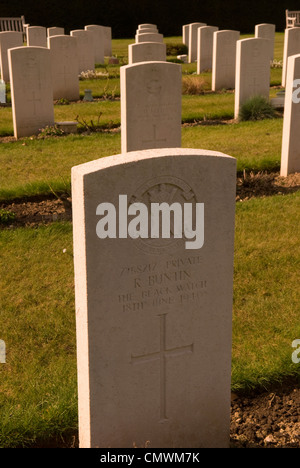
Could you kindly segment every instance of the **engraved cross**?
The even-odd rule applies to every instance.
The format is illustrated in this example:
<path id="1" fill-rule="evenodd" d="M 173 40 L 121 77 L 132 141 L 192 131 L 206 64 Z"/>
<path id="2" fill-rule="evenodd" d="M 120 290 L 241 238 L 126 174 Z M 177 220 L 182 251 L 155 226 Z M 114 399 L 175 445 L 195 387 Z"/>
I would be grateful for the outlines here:
<path id="1" fill-rule="evenodd" d="M 159 146 L 157 146 L 157 144 L 163 142 L 165 143 L 166 141 L 166 139 L 157 139 L 156 129 L 156 125 L 153 125 L 153 138 L 150 140 L 143 140 L 142 143 L 154 145 L 152 148 L 159 148 Z"/>
<path id="2" fill-rule="evenodd" d="M 41 102 L 41 99 L 40 98 L 36 98 L 35 96 L 35 92 L 33 90 L 32 95 L 32 99 L 28 101 L 31 102 L 32 102 L 34 107 L 34 111 L 33 114 L 36 115 L 36 102 Z"/>
<path id="3" fill-rule="evenodd" d="M 168 419 L 167 416 L 166 405 L 167 407 L 167 396 L 166 392 L 167 382 L 167 376 L 166 372 L 167 358 L 180 356 L 193 353 L 193 344 L 188 345 L 174 348 L 170 349 L 167 349 L 166 342 L 166 318 L 167 314 L 157 315 L 160 319 L 160 351 L 138 356 L 131 356 L 131 362 L 133 365 L 156 361 L 158 360 L 160 363 L 160 422 L 166 421 Z"/>

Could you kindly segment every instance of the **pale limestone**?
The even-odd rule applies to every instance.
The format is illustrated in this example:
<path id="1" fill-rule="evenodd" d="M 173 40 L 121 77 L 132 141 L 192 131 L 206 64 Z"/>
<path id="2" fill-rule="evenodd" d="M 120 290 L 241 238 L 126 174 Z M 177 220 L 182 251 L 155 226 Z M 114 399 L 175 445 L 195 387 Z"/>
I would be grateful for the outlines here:
<path id="1" fill-rule="evenodd" d="M 65 31 L 64 28 L 60 27 L 49 27 L 51 28 L 47 28 L 47 36 L 50 37 L 60 35 L 65 35 Z"/>
<path id="2" fill-rule="evenodd" d="M 102 26 L 103 30 L 104 46 L 104 55 L 110 57 L 112 54 L 112 28 L 107 26 Z"/>
<path id="3" fill-rule="evenodd" d="M 163 43 L 163 35 L 158 33 L 144 33 L 146 34 L 143 33 L 136 35 L 135 38 L 136 43 L 149 42 L 156 42 Z"/>
<path id="4" fill-rule="evenodd" d="M 12 109 L 13 113 L 14 135 L 17 138 L 29 136 L 37 133 L 43 128 L 54 125 L 53 87 L 52 82 L 51 64 L 50 49 L 39 47 L 28 47 L 9 49 L 8 53 L 11 84 Z"/>
<path id="5" fill-rule="evenodd" d="M 136 34 L 138 35 L 139 34 L 154 34 L 158 33 L 158 30 L 153 28 L 143 28 L 145 29 L 140 29 L 136 30 Z"/>
<path id="6" fill-rule="evenodd" d="M 296 90 L 299 89 L 299 81 L 294 88 L 294 80 L 299 80 L 300 74 L 300 54 L 288 57 L 288 60 L 284 108 L 283 128 L 282 139 L 281 162 L 281 166 L 280 175 L 285 177 L 291 173 L 300 172 L 300 134 L 299 130 L 300 124 L 300 92 Z M 292 102 L 294 98 L 296 102 Z"/>
<path id="7" fill-rule="evenodd" d="M 197 57 L 197 31 L 199 27 L 206 26 L 206 23 L 201 23 L 195 22 L 197 23 L 191 23 L 189 26 L 189 35 L 188 56 L 188 62 L 191 63 L 196 61 Z"/>
<path id="8" fill-rule="evenodd" d="M 81 30 L 74 30 L 70 32 L 71 37 L 77 37 L 77 42 L 78 58 L 79 66 L 78 70 L 79 74 L 86 71 L 95 69 L 95 63 L 94 40 L 94 35 L 91 31 Z"/>
<path id="9" fill-rule="evenodd" d="M 128 63 L 133 64 L 138 62 L 149 61 L 166 61 L 166 44 L 162 43 L 154 42 L 142 42 L 144 43 L 132 44 L 128 45 Z"/>
<path id="10" fill-rule="evenodd" d="M 149 29 L 154 29 L 158 30 L 157 25 L 149 23 L 144 23 L 146 24 L 142 24 L 138 25 L 138 29 L 146 29 L 151 28 Z"/>
<path id="11" fill-rule="evenodd" d="M 284 37 L 283 63 L 282 74 L 282 85 L 284 88 L 286 83 L 287 63 L 288 57 L 299 54 L 300 52 L 300 27 L 293 28 L 289 28 L 285 30 Z"/>
<path id="12" fill-rule="evenodd" d="M 164 448 L 227 448 L 230 442 L 231 358 L 232 310 L 236 160 L 223 154 L 206 150 L 173 148 L 129 153 L 99 159 L 72 169 L 73 232 L 74 248 L 79 416 L 80 448 L 130 448 L 135 447 Z M 100 240 L 96 233 L 96 226 L 101 217 L 95 214 L 99 203 L 112 203 L 118 210 L 119 194 L 128 196 L 128 205 L 138 201 L 150 208 L 150 203 L 173 203 L 204 203 L 205 235 L 204 246 L 199 250 L 186 250 L 184 239 L 109 238 Z"/>
<path id="13" fill-rule="evenodd" d="M 189 44 L 189 24 L 182 26 L 182 40 L 183 44 L 185 44 L 188 48 Z"/>
<path id="14" fill-rule="evenodd" d="M 214 32 L 218 31 L 218 27 L 212 26 L 204 26 L 198 28 L 197 33 L 197 75 L 205 71 L 213 69 L 212 68 L 213 43 L 213 36 Z"/>
<path id="15" fill-rule="evenodd" d="M 48 48 L 50 49 L 53 89 L 53 100 L 66 99 L 72 101 L 79 100 L 80 96 L 79 91 L 79 82 L 78 71 L 79 65 L 77 43 L 77 37 L 63 35 L 61 36 L 52 36 L 48 37 Z"/>
<path id="16" fill-rule="evenodd" d="M 12 48 L 21 47 L 23 46 L 23 36 L 22 32 L 4 31 L 6 32 L 0 32 L 0 63 L 1 79 L 6 82 L 10 81 L 9 73 L 8 60 L 8 49 Z"/>
<path id="17" fill-rule="evenodd" d="M 87 25 L 86 27 L 85 25 L 85 30 L 90 31 L 93 33 L 94 41 L 94 43 L 95 63 L 104 64 L 104 42 L 103 27 L 98 25 Z"/>
<path id="18" fill-rule="evenodd" d="M 31 26 L 27 27 L 27 45 L 31 47 L 33 46 L 36 47 L 47 47 L 47 30 L 45 27 L 37 26 Z"/>
<path id="19" fill-rule="evenodd" d="M 234 89 L 235 85 L 236 52 L 236 44 L 240 37 L 240 32 L 232 30 L 222 30 L 214 32 L 213 47 L 212 83 L 212 90 L 215 91 L 223 89 Z"/>
<path id="20" fill-rule="evenodd" d="M 250 98 L 256 96 L 262 96 L 269 99 L 270 77 L 269 40 L 260 38 L 251 38 L 237 41 L 236 64 L 235 95 L 235 118 L 238 118 L 241 105 Z"/>
<path id="21" fill-rule="evenodd" d="M 269 39 L 270 41 L 270 60 L 271 62 L 274 58 L 274 50 L 275 36 L 275 32 L 276 26 L 273 24 L 266 23 L 262 23 L 262 24 L 255 25 L 255 37 L 258 38 L 262 38 Z"/>
<path id="22" fill-rule="evenodd" d="M 143 149 L 173 147 L 181 147 L 181 66 L 177 64 L 164 62 L 142 62 L 120 68 L 121 92 L 121 132 L 122 152 L 133 151 Z"/>

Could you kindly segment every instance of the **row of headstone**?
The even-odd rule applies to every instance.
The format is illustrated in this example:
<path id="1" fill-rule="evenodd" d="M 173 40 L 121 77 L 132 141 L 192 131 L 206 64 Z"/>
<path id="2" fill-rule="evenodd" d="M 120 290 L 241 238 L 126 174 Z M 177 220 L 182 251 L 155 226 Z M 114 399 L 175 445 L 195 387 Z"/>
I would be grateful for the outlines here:
<path id="1" fill-rule="evenodd" d="M 128 46 L 128 63 L 132 64 L 145 61 L 166 61 L 166 45 L 163 41 L 163 35 L 159 34 L 157 26 L 153 24 L 145 23 L 147 24 L 140 24 L 137 29 L 135 39 L 135 43 Z"/>
<path id="2" fill-rule="evenodd" d="M 236 160 L 217 152 L 181 148 L 181 65 L 153 60 L 125 66 L 120 68 L 122 154 L 72 168 L 72 185 L 75 279 L 80 448 L 109 447 L 116 448 L 145 447 L 147 442 L 151 448 L 225 447 L 229 446 L 233 259 Z M 203 213 L 201 224 L 196 216 L 199 238 L 192 251 L 187 249 L 185 240 L 192 239 L 193 222 L 183 236 L 170 220 L 170 235 L 148 233 L 148 221 L 153 218 L 151 210 L 154 205 L 176 207 L 183 213 L 189 206 L 190 214 Z M 188 227 L 188 215 L 180 225 Z M 133 213 L 141 215 L 132 219 Z"/>

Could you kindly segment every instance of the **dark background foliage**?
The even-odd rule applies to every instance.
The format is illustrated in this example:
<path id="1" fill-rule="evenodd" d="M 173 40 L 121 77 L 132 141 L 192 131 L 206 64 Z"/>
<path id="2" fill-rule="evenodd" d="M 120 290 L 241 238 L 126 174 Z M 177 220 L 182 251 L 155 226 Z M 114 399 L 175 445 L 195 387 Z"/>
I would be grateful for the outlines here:
<path id="1" fill-rule="evenodd" d="M 219 29 L 235 29 L 245 33 L 253 33 L 255 24 L 266 22 L 276 24 L 276 31 L 283 31 L 285 27 L 285 9 L 300 9 L 300 2 L 293 0 L 281 0 L 277 1 L 263 0 L 208 0 L 73 0 L 0 0 L 0 17 L 24 15 L 27 24 L 50 27 L 55 26 L 65 27 L 67 34 L 72 29 L 80 29 L 89 24 L 98 24 L 112 27 L 113 38 L 134 38 L 138 23 L 153 23 L 158 25 L 159 32 L 166 36 L 181 35 L 182 25 L 194 22 L 202 22 L 219 27 Z"/>

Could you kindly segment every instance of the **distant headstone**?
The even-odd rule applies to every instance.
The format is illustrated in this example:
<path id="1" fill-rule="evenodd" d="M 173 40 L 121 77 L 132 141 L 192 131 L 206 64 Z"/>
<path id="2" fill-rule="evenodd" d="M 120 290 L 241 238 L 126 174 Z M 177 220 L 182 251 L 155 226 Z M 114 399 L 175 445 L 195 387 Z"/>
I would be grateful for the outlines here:
<path id="1" fill-rule="evenodd" d="M 269 39 L 270 41 L 270 60 L 271 62 L 274 58 L 274 51 L 275 35 L 275 31 L 276 27 L 274 24 L 262 23 L 263 24 L 259 24 L 255 25 L 255 37 L 258 38 L 262 38 Z"/>
<path id="2" fill-rule="evenodd" d="M 288 57 L 288 61 L 286 83 L 284 109 L 283 128 L 280 175 L 286 177 L 291 173 L 300 172 L 300 134 L 299 130 L 300 126 L 300 92 L 296 90 L 299 89 L 300 65 L 300 54 Z"/>
<path id="3" fill-rule="evenodd" d="M 227 448 L 230 442 L 231 346 L 236 160 L 221 153 L 196 149 L 171 148 L 141 151 L 99 159 L 72 169 L 73 231 L 74 247 L 79 411 L 79 436 L 81 448 L 130 448 L 134 447 L 165 448 Z M 162 231 L 156 228 L 157 211 L 164 206 L 165 225 L 171 224 Z M 197 224 L 192 234 L 192 215 Z M 187 237 L 197 243 L 190 248 Z M 176 223 L 169 214 L 173 210 L 176 214 Z"/>
<path id="4" fill-rule="evenodd" d="M 9 64 L 11 83 L 11 91 L 14 129 L 14 134 L 16 138 L 30 136 L 37 133 L 44 127 L 54 125 L 54 117 L 53 94 L 50 51 L 48 48 L 28 47 L 13 48 L 8 51 Z"/>
<path id="5" fill-rule="evenodd" d="M 0 363 L 5 364 L 6 362 L 6 345 L 4 341 L 2 340 L 0 340 Z"/>
<path id="6" fill-rule="evenodd" d="M 6 32 L 0 32 L 0 63 L 1 79 L 6 82 L 10 81 L 9 73 L 8 60 L 8 49 L 12 48 L 21 47 L 23 46 L 23 36 L 22 32 L 4 31 Z"/>
<path id="7" fill-rule="evenodd" d="M 77 44 L 79 67 L 79 74 L 86 71 L 95 69 L 95 63 L 94 40 L 94 35 L 91 31 L 81 30 L 74 30 L 70 32 L 71 37 L 77 37 Z"/>
<path id="8" fill-rule="evenodd" d="M 286 82 L 287 64 L 288 57 L 294 55 L 298 55 L 300 52 L 300 27 L 295 27 L 293 28 L 289 28 L 285 30 L 284 37 L 283 63 L 282 76 L 282 87 L 285 87 Z"/>
<path id="9" fill-rule="evenodd" d="M 35 26 L 29 26 L 27 29 L 27 46 L 34 47 L 47 47 L 47 30 L 45 27 Z"/>
<path id="10" fill-rule="evenodd" d="M 197 75 L 207 70 L 212 70 L 213 41 L 213 35 L 218 29 L 218 27 L 212 26 L 205 26 L 198 28 L 197 43 Z"/>
<path id="11" fill-rule="evenodd" d="M 164 62 L 142 62 L 120 68 L 121 90 L 121 130 L 122 152 L 134 151 L 142 149 L 174 147 L 181 147 L 181 66 L 177 64 Z"/>
<path id="12" fill-rule="evenodd" d="M 98 25 L 87 25 L 86 27 L 85 25 L 85 30 L 93 32 L 94 40 L 94 41 L 95 63 L 100 64 L 104 64 L 104 42 L 103 31 L 103 27 Z"/>
<path id="13" fill-rule="evenodd" d="M 214 32 L 213 47 L 213 55 L 212 78 L 212 90 L 215 91 L 222 89 L 234 89 L 235 85 L 236 50 L 236 44 L 240 37 L 240 32 L 232 30 L 223 30 Z"/>
<path id="14" fill-rule="evenodd" d="M 49 27 L 51 28 L 47 28 L 47 36 L 50 37 L 58 35 L 64 35 L 65 33 L 65 32 L 64 28 L 58 27 Z"/>
<path id="15" fill-rule="evenodd" d="M 53 87 L 53 100 L 66 99 L 72 101 L 79 100 L 80 96 L 79 91 L 79 86 L 78 69 L 79 65 L 77 47 L 77 38 L 71 36 L 64 35 L 60 36 L 54 36 L 48 37 L 48 47 L 50 50 Z"/>
<path id="16" fill-rule="evenodd" d="M 158 30 L 157 25 L 149 23 L 143 23 L 145 24 L 140 24 L 138 25 L 138 29 L 154 29 Z"/>
<path id="17" fill-rule="evenodd" d="M 183 44 L 185 44 L 188 48 L 189 44 L 189 24 L 182 26 L 182 40 Z"/>
<path id="18" fill-rule="evenodd" d="M 241 105 L 250 98 L 258 95 L 269 99 L 270 76 L 269 43 L 269 39 L 255 38 L 250 38 L 237 41 L 236 64 L 235 97 L 235 118 L 238 118 Z"/>
<path id="19" fill-rule="evenodd" d="M 152 42 L 142 42 L 144 43 L 132 44 L 128 45 L 128 63 L 133 64 L 138 62 L 151 61 L 166 61 L 166 44 L 162 43 Z"/>
<path id="20" fill-rule="evenodd" d="M 2 80 L 0 80 L 0 104 L 5 104 L 6 102 L 6 86 L 4 81 Z"/>
<path id="21" fill-rule="evenodd" d="M 136 43 L 147 42 L 156 42 L 163 43 L 163 35 L 158 33 L 142 33 L 137 35 L 136 34 L 135 39 Z"/>
<path id="22" fill-rule="evenodd" d="M 136 32 L 137 36 L 139 34 L 154 34 L 158 33 L 158 30 L 157 29 L 145 28 L 143 29 L 137 29 Z"/>
<path id="23" fill-rule="evenodd" d="M 111 56 L 112 54 L 112 28 L 107 26 L 102 26 L 103 30 L 104 46 L 104 55 L 107 56 Z"/>
<path id="24" fill-rule="evenodd" d="M 188 57 L 188 62 L 191 63 L 196 61 L 197 57 L 197 31 L 199 27 L 206 26 L 206 23 L 201 23 L 195 22 L 197 23 L 191 23 L 189 26 L 189 36 Z"/>

